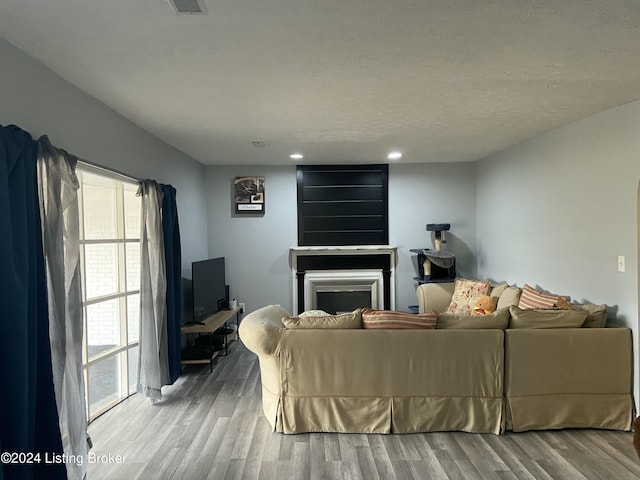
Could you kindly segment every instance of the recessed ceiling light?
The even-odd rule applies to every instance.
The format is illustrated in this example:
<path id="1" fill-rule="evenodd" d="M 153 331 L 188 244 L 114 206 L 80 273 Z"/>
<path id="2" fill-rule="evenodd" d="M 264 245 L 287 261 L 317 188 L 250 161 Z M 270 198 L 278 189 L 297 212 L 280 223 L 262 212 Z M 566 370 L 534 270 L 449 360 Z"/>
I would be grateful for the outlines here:
<path id="1" fill-rule="evenodd" d="M 396 160 L 401 158 L 402 157 L 402 153 L 397 151 L 392 151 L 394 152 L 390 152 L 387 157 L 390 160 Z"/>
<path id="2" fill-rule="evenodd" d="M 290 155 L 290 158 L 295 160 L 299 160 L 303 158 L 304 158 L 302 154 L 298 153 L 294 153 Z"/>

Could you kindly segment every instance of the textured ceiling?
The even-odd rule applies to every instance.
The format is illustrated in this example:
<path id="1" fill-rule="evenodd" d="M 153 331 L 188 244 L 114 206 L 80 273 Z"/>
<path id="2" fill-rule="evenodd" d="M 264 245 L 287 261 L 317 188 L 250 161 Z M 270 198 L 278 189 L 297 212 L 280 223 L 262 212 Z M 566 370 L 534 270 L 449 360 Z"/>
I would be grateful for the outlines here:
<path id="1" fill-rule="evenodd" d="M 300 150 L 308 163 L 384 162 L 390 149 L 402 150 L 405 162 L 473 161 L 559 126 L 640 97 L 640 0 L 631 0 L 206 0 L 208 15 L 176 15 L 166 0 L 1 0 L 0 5 L 0 35 L 68 80 L 153 134 L 204 164 L 290 164 L 289 154 Z M 266 149 L 250 145 L 255 140 L 269 142 Z"/>

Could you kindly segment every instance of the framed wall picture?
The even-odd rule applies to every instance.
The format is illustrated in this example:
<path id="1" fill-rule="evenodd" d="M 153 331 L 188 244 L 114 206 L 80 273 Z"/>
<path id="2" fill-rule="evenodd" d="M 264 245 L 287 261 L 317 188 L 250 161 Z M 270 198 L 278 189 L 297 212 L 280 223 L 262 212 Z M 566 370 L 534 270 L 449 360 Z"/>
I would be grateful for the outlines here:
<path id="1" fill-rule="evenodd" d="M 235 214 L 265 214 L 265 188 L 264 190 L 265 177 L 259 176 L 243 176 L 239 177 L 235 177 L 234 184 Z"/>

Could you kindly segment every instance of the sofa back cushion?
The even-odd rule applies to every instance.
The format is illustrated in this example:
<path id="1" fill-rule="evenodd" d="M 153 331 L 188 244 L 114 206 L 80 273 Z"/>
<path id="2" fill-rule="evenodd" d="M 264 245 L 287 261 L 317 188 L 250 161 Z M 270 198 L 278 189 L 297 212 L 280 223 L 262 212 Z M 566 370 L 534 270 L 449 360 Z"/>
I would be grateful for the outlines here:
<path id="1" fill-rule="evenodd" d="M 522 290 L 520 288 L 513 286 L 515 287 L 507 287 L 501 294 L 498 298 L 497 310 L 508 308 L 512 306 L 518 306 Z"/>
<path id="2" fill-rule="evenodd" d="M 509 322 L 510 314 L 508 308 L 504 308 L 487 315 L 467 315 L 443 313 L 438 316 L 437 325 L 437 329 L 499 329 L 503 330 L 507 328 Z"/>
<path id="3" fill-rule="evenodd" d="M 327 316 L 331 315 L 331 314 L 323 310 L 306 310 L 298 315 L 298 317 L 312 317 Z"/>
<path id="4" fill-rule="evenodd" d="M 287 329 L 357 329 L 361 328 L 362 317 L 361 314 L 361 309 L 357 309 L 352 312 L 334 315 L 321 314 L 315 315 L 302 315 L 294 317 L 283 317 L 281 321 Z"/>
<path id="5" fill-rule="evenodd" d="M 607 318 L 607 305 L 605 304 L 598 305 L 592 304 L 571 304 L 578 311 L 587 311 L 587 318 L 582 328 L 603 328 L 606 326 Z"/>
<path id="6" fill-rule="evenodd" d="M 439 312 L 434 311 L 421 314 L 413 314 L 404 312 L 364 308 L 362 311 L 362 326 L 366 329 L 435 329 Z"/>
<path id="7" fill-rule="evenodd" d="M 416 294 L 419 308 L 419 313 L 424 313 L 432 311 L 445 312 L 450 304 L 454 289 L 454 282 L 434 283 L 425 283 L 418 286 L 416 290 Z"/>
<path id="8" fill-rule="evenodd" d="M 510 307 L 511 318 L 509 324 L 509 329 L 526 329 L 567 328 L 580 328 L 584 323 L 588 314 L 586 311 L 549 309 L 522 309 L 518 307 Z"/>
<path id="9" fill-rule="evenodd" d="M 489 296 L 493 297 L 494 298 L 500 298 L 500 297 L 509 286 L 507 283 L 504 283 L 496 285 L 492 285 L 490 289 Z"/>

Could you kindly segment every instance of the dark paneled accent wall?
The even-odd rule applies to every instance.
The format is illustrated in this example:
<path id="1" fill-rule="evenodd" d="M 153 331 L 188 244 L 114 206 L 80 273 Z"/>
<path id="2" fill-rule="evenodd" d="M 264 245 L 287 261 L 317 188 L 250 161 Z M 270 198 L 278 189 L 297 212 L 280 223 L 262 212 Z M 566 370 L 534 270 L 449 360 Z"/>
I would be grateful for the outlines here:
<path id="1" fill-rule="evenodd" d="M 378 164 L 376 165 L 341 165 L 297 166 L 298 225 L 298 242 L 300 246 L 388 245 L 388 165 Z"/>

